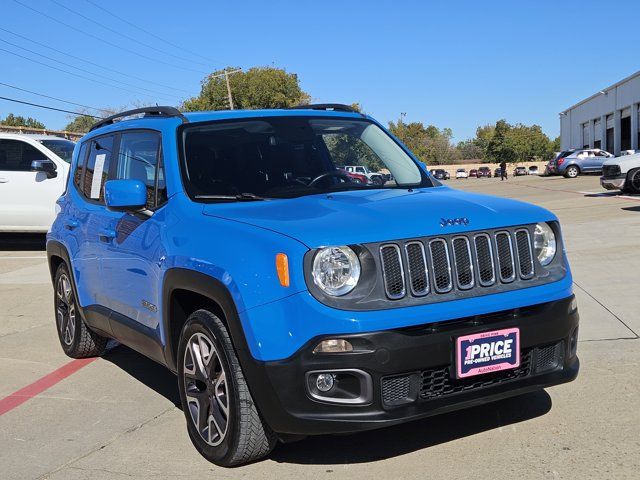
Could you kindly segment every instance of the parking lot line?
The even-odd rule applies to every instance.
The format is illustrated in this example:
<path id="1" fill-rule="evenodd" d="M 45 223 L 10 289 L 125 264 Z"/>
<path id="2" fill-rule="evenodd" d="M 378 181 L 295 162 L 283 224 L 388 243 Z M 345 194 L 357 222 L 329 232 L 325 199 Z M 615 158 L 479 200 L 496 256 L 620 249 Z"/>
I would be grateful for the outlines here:
<path id="1" fill-rule="evenodd" d="M 97 359 L 98 358 L 75 359 L 17 391 L 7 396 L 0 400 L 0 416 L 14 409 L 23 403 L 45 391 Z"/>

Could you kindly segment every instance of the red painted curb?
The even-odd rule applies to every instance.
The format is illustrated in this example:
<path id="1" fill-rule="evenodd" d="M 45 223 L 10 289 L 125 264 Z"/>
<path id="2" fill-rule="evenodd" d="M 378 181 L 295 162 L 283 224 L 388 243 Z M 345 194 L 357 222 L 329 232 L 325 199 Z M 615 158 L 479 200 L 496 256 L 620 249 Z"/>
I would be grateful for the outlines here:
<path id="1" fill-rule="evenodd" d="M 73 360 L 43 377 L 0 400 L 0 416 L 12 410 L 37 395 L 48 389 L 97 359 L 98 358 L 86 358 Z"/>

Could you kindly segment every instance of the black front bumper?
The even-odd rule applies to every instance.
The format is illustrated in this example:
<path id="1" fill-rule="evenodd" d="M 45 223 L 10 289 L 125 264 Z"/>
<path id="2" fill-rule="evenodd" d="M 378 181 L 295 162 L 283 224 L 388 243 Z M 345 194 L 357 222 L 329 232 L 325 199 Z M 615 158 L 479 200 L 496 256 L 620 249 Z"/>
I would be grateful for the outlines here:
<path id="1" fill-rule="evenodd" d="M 355 432 L 387 426 L 467 407 L 477 405 L 571 381 L 577 377 L 580 362 L 575 354 L 579 316 L 572 297 L 561 300 L 524 308 L 410 328 L 353 335 L 327 336 L 314 339 L 293 356 L 283 361 L 260 363 L 246 359 L 242 363 L 258 408 L 266 422 L 278 433 L 300 435 Z M 520 368 L 459 380 L 451 375 L 454 339 L 458 336 L 511 327 L 520 328 L 521 364 Z M 366 372 L 371 378 L 371 399 L 366 405 L 332 404 L 313 399 L 307 387 L 306 373 L 316 370 L 328 371 L 350 369 Z M 350 338 L 355 345 L 366 345 L 366 351 L 336 354 L 313 354 L 313 349 L 322 338 Z"/>

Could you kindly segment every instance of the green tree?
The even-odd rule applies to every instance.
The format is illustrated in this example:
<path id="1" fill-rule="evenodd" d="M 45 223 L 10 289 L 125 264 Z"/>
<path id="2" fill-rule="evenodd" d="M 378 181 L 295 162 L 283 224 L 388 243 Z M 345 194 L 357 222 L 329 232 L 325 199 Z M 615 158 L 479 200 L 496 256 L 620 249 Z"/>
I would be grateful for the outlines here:
<path id="1" fill-rule="evenodd" d="M 495 126 L 494 133 L 487 146 L 487 157 L 492 161 L 499 163 L 503 161 L 508 163 L 516 161 L 516 154 L 508 140 L 509 133 L 512 127 L 504 120 L 499 120 Z"/>
<path id="2" fill-rule="evenodd" d="M 458 143 L 457 148 L 461 159 L 467 160 L 474 159 L 483 159 L 485 156 L 485 151 L 481 147 L 476 141 L 476 139 L 469 139 Z"/>
<path id="3" fill-rule="evenodd" d="M 8 126 L 33 128 L 42 129 L 46 128 L 45 124 L 31 117 L 16 116 L 12 113 L 10 113 L 2 120 L 0 120 L 0 124 Z"/>
<path id="4" fill-rule="evenodd" d="M 437 165 L 451 163 L 459 159 L 460 155 L 456 148 L 451 144 L 452 132 L 449 128 L 440 129 L 432 125 L 424 126 L 423 122 L 417 122 L 405 123 L 401 120 L 389 123 L 389 131 L 399 139 L 423 162 L 428 165 Z"/>
<path id="5" fill-rule="evenodd" d="M 64 128 L 65 131 L 84 133 L 88 132 L 93 124 L 98 120 L 88 115 L 80 115 L 74 117 Z"/>
<path id="6" fill-rule="evenodd" d="M 285 108 L 301 104 L 309 103 L 310 97 L 300 86 L 298 76 L 292 73 L 288 73 L 283 69 L 272 67 L 255 67 L 248 70 L 229 75 L 229 79 L 234 107 L 240 109 Z M 181 109 L 185 111 L 212 110 L 229 109 L 227 86 L 225 78 L 222 74 L 225 70 L 217 70 L 203 80 L 200 94 L 183 102 Z M 230 67 L 226 70 L 238 69 Z"/>

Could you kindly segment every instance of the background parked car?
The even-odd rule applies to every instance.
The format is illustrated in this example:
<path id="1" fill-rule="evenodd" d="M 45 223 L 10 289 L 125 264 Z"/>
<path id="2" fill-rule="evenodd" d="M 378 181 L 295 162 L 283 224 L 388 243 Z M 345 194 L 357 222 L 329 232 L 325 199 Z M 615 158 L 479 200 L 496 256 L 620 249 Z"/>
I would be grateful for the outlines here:
<path id="1" fill-rule="evenodd" d="M 598 149 L 580 149 L 576 150 L 562 152 L 555 161 L 554 168 L 554 174 L 563 175 L 567 178 L 574 178 L 583 173 L 598 173 L 602 172 L 602 165 L 607 159 L 615 157 L 608 152 Z M 569 153 L 566 155 L 562 154 Z"/>
<path id="2" fill-rule="evenodd" d="M 55 136 L 0 133 L 0 232 L 47 232 L 55 217 L 56 201 L 64 191 L 69 170 L 69 166 L 75 143 L 69 140 Z"/>
<path id="3" fill-rule="evenodd" d="M 456 179 L 465 179 L 469 177 L 468 173 L 465 168 L 461 168 L 456 170 Z"/>
<path id="4" fill-rule="evenodd" d="M 499 167 L 497 167 L 494 171 L 494 177 L 501 177 L 502 169 Z"/>
<path id="5" fill-rule="evenodd" d="M 524 176 L 528 175 L 528 172 L 526 168 L 522 166 L 519 166 L 515 168 L 513 174 L 515 176 Z"/>
<path id="6" fill-rule="evenodd" d="M 477 172 L 477 176 L 478 178 L 482 177 L 491 178 L 492 175 L 489 167 L 483 166 L 485 167 L 480 167 Z"/>
<path id="7" fill-rule="evenodd" d="M 370 171 L 367 167 L 363 166 L 345 166 L 344 168 L 347 172 L 352 173 L 357 173 L 363 175 L 367 177 L 370 184 L 379 185 L 384 185 L 385 181 L 382 174 Z"/>
<path id="8" fill-rule="evenodd" d="M 640 154 L 631 154 L 609 159 L 603 163 L 603 174 L 600 180 L 601 186 L 608 190 L 622 190 L 631 193 L 640 194 Z"/>
<path id="9" fill-rule="evenodd" d="M 469 177 L 476 177 L 477 179 L 478 174 L 478 170 L 476 169 L 471 169 L 469 172 Z"/>
<path id="10" fill-rule="evenodd" d="M 536 166 L 529 166 L 528 170 L 528 174 L 531 175 L 538 175 L 539 173 L 538 167 Z"/>
<path id="11" fill-rule="evenodd" d="M 434 175 L 436 179 L 441 180 L 448 180 L 450 179 L 450 175 L 446 170 L 442 169 L 435 169 L 435 171 Z"/>

